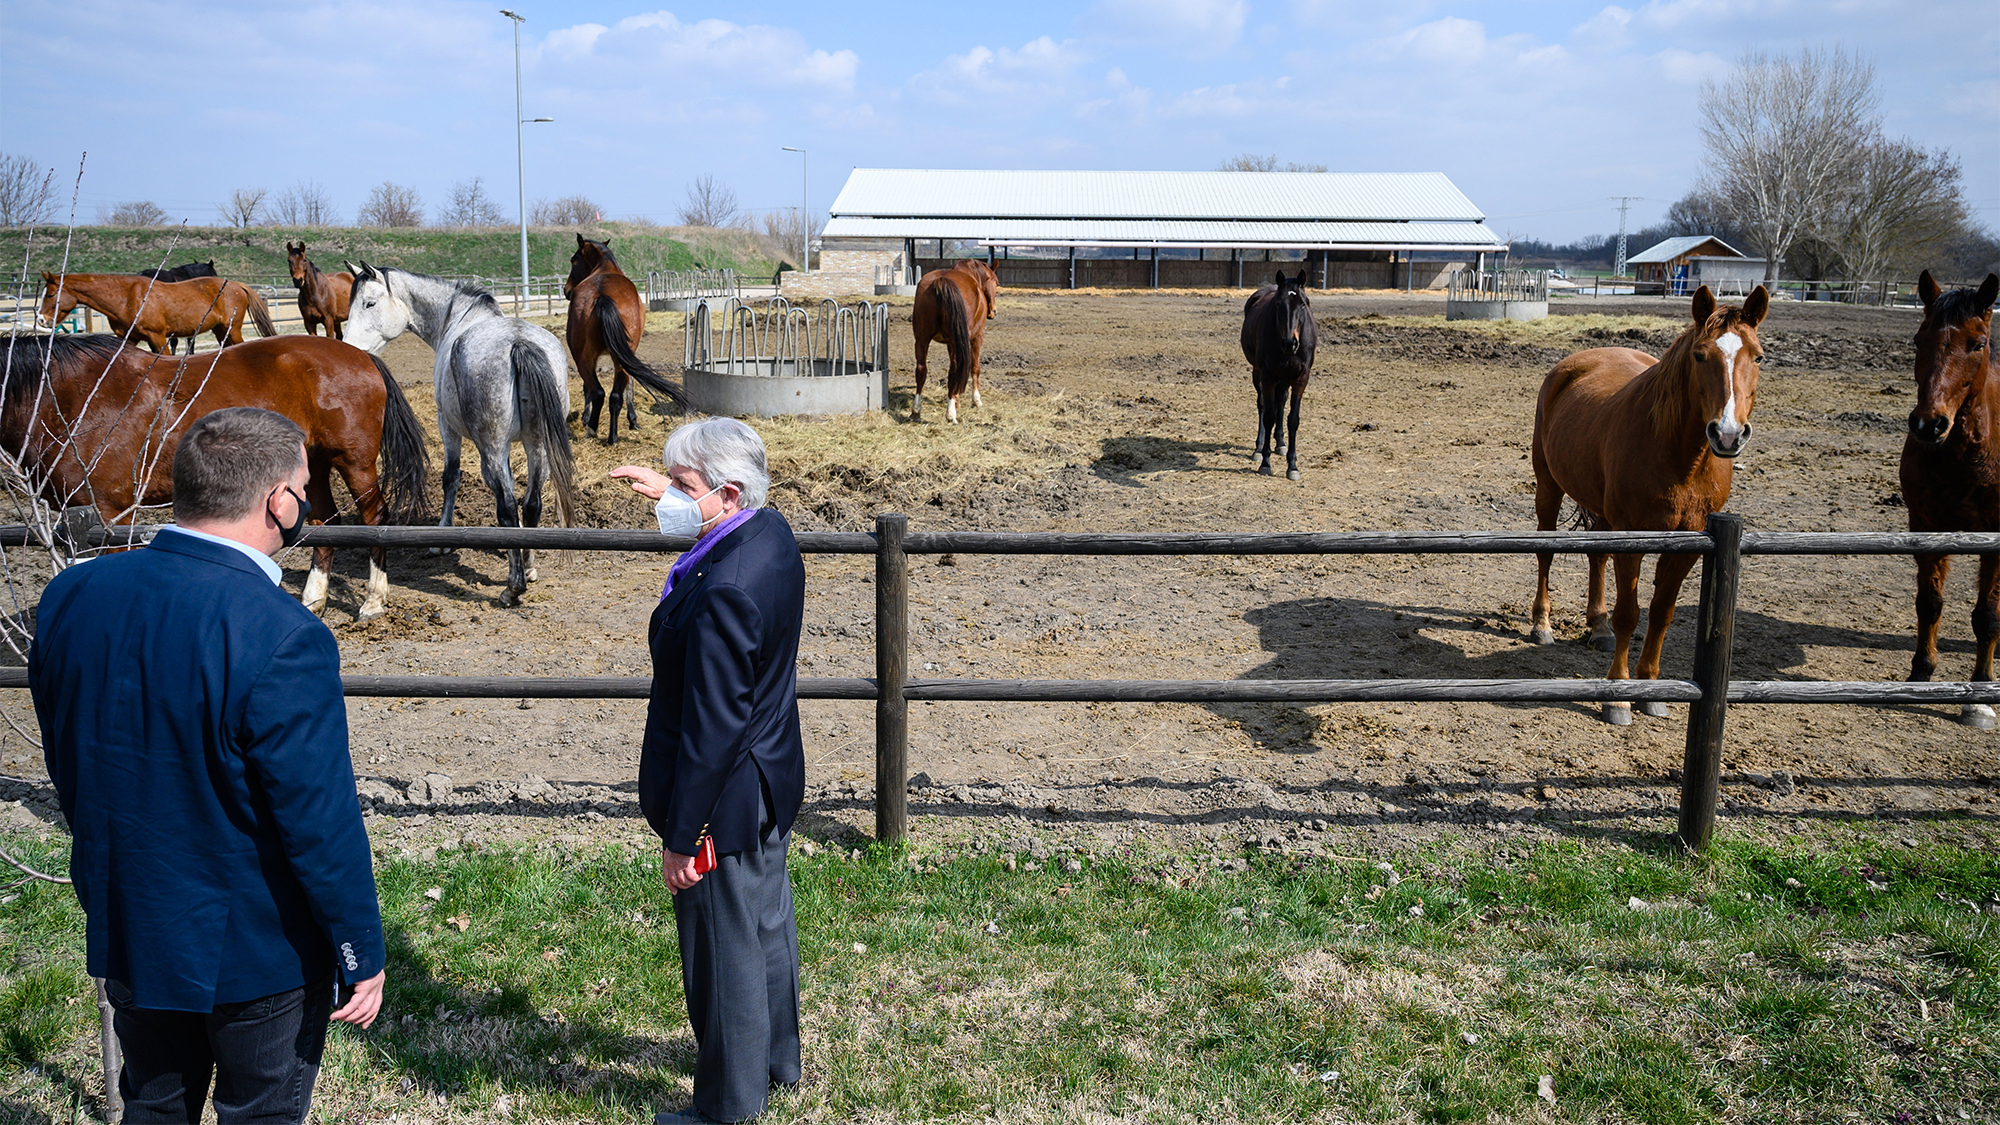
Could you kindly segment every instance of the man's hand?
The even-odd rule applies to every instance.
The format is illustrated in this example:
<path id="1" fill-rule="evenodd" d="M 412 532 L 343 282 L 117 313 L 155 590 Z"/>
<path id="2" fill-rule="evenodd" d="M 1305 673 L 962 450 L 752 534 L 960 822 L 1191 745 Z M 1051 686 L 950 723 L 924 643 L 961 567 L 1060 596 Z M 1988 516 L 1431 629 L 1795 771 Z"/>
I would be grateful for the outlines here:
<path id="1" fill-rule="evenodd" d="M 701 880 L 703 876 L 694 870 L 695 856 L 681 855 L 663 847 L 662 856 L 662 866 L 663 880 L 669 889 L 677 893 L 693 886 Z"/>
<path id="2" fill-rule="evenodd" d="M 670 485 L 670 479 L 665 475 L 648 467 L 636 465 L 622 465 L 610 471 L 609 476 L 613 479 L 627 479 L 633 491 L 650 500 L 658 501 Z"/>
<path id="3" fill-rule="evenodd" d="M 352 994 L 348 1002 L 339 1009 L 331 1013 L 330 1019 L 353 1024 L 365 1029 L 372 1025 L 381 1007 L 385 977 L 385 970 L 354 985 Z"/>

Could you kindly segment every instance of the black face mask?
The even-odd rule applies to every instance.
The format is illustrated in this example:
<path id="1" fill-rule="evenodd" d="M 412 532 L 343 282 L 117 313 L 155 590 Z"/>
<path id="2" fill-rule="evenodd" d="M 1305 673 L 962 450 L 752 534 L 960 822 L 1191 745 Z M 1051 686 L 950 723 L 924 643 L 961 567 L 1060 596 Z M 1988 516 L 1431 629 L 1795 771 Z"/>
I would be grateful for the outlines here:
<path id="1" fill-rule="evenodd" d="M 287 484 L 284 490 L 292 495 L 296 503 L 296 515 L 291 524 L 280 529 L 282 548 L 289 548 L 295 545 L 303 535 L 310 512 L 310 507 L 307 501 Z"/>

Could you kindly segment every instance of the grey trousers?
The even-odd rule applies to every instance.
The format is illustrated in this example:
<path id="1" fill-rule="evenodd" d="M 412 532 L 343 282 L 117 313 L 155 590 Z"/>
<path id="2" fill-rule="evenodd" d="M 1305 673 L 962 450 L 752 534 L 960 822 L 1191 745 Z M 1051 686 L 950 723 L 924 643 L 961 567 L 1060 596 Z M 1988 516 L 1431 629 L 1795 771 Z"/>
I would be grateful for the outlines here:
<path id="1" fill-rule="evenodd" d="M 755 850 L 718 857 L 717 866 L 694 886 L 673 896 L 689 1019 L 698 1048 L 692 1086 L 694 1109 L 721 1123 L 743 1121 L 763 1113 L 771 1086 L 796 1084 L 801 1076 L 796 922 L 786 863 L 789 834 L 772 833 Z"/>

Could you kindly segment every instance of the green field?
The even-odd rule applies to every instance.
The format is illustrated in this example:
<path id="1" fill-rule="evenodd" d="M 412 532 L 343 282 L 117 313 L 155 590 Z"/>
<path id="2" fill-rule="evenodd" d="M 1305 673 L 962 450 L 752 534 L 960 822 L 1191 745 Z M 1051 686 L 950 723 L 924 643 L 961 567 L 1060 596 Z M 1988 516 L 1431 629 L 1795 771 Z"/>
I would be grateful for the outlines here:
<path id="1" fill-rule="evenodd" d="M 1934 826 L 1835 825 L 1765 842 L 1728 841 L 1694 861 L 1647 841 L 1482 839 L 1359 857 L 1045 853 L 1029 856 L 795 846 L 792 863 L 803 968 L 805 1082 L 775 1100 L 767 1122 L 1478 1122 L 1991 1121 L 2000 1100 L 2000 926 L 2000 859 L 1948 820 Z M 670 905 L 649 847 L 563 850 L 546 846 L 377 854 L 389 950 L 388 1004 L 373 1031 L 336 1028 L 318 1085 L 321 1120 L 628 1122 L 685 1102 L 692 1062 Z M 36 883 L 0 900 L 0 1120 L 66 1121 L 96 1112 L 95 1010 L 81 955 L 82 923 L 68 888 Z M 64 841 L 11 834 L 4 842 L 27 859 L 60 868 Z"/>
<path id="2" fill-rule="evenodd" d="M 66 258 L 70 272 L 135 272 L 140 269 L 211 259 L 222 276 L 254 281 L 288 274 L 285 243 L 304 241 L 314 262 L 328 272 L 340 270 L 343 258 L 427 273 L 504 279 L 519 276 L 519 235 L 516 229 L 284 228 L 159 227 L 155 228 L 52 227 L 32 231 L 21 228 L 0 228 L 0 276 L 58 270 Z M 777 267 L 773 251 L 762 239 L 742 231 L 693 228 L 640 228 L 610 222 L 582 233 L 594 238 L 608 238 L 623 270 L 638 277 L 648 270 L 733 269 L 747 279 L 768 278 Z M 529 231 L 531 273 L 538 277 L 567 273 L 576 233 L 573 228 L 548 228 Z"/>

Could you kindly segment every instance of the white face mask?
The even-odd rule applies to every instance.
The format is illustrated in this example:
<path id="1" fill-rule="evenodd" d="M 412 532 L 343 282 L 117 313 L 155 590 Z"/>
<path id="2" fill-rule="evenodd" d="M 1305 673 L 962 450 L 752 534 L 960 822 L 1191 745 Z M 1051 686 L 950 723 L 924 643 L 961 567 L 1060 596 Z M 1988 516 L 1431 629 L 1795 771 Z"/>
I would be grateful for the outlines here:
<path id="1" fill-rule="evenodd" d="M 717 492 L 721 485 L 698 497 L 691 497 L 676 487 L 669 486 L 656 505 L 656 517 L 662 534 L 681 536 L 699 536 L 706 521 L 700 511 L 700 501 Z"/>

